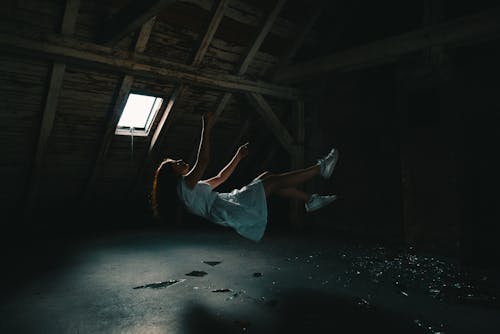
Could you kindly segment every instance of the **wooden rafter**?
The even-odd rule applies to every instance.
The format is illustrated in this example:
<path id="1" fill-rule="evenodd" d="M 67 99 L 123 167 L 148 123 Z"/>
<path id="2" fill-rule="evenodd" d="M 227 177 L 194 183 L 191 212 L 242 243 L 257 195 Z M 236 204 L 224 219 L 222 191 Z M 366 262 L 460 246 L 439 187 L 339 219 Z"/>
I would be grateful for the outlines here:
<path id="1" fill-rule="evenodd" d="M 177 116 L 177 113 L 174 113 L 174 107 L 182 97 L 187 88 L 185 84 L 181 83 L 176 88 L 170 97 L 165 110 L 157 126 L 150 142 L 150 145 L 145 159 L 137 174 L 137 176 L 132 188 L 131 195 L 136 189 L 142 175 L 148 163 L 152 162 L 157 148 L 161 145 L 167 131 Z M 224 15 L 224 11 L 229 0 L 216 0 L 211 9 L 211 18 L 206 27 L 205 32 L 198 41 L 192 58 L 189 64 L 196 69 L 200 65 L 217 30 Z"/>
<path id="2" fill-rule="evenodd" d="M 149 145 L 148 154 L 149 154 L 157 147 L 157 143 L 160 142 L 163 137 L 165 132 L 167 131 L 171 124 L 173 119 L 172 115 L 173 108 L 177 100 L 180 99 L 186 88 L 184 85 L 181 85 L 176 88 L 170 96 L 165 109 L 159 122 L 156 128 Z"/>
<path id="3" fill-rule="evenodd" d="M 246 94 L 249 101 L 255 108 L 262 117 L 267 125 L 272 131 L 282 146 L 291 154 L 295 154 L 295 149 L 294 140 L 288 131 L 282 124 L 272 109 L 272 108 L 267 102 L 262 95 L 251 93 Z"/>
<path id="4" fill-rule="evenodd" d="M 234 75 L 226 74 L 214 74 L 208 71 L 196 68 L 192 66 L 173 62 L 157 57 L 152 57 L 139 53 L 121 52 L 111 48 L 68 38 L 63 39 L 53 35 L 49 41 L 42 41 L 16 37 L 0 33 L 0 46 L 4 51 L 30 57 L 36 56 L 51 59 L 61 59 L 67 62 L 99 69 L 105 69 L 141 77 L 165 80 L 218 90 L 234 92 L 251 92 L 294 100 L 301 96 L 300 89 L 244 79 Z"/>
<path id="5" fill-rule="evenodd" d="M 145 24 L 162 11 L 169 5 L 175 2 L 177 0 L 133 0 L 130 4 L 122 8 L 107 21 L 102 26 L 98 33 L 96 40 L 100 43 L 105 44 L 111 44 L 117 42 L 128 34 L 141 28 Z"/>
<path id="6" fill-rule="evenodd" d="M 246 53 L 242 58 L 236 71 L 239 76 L 244 75 L 248 69 L 250 63 L 254 59 L 264 40 L 270 31 L 281 10 L 286 2 L 286 0 L 278 0 L 274 7 L 261 24 L 259 31 L 252 44 L 248 48 Z M 216 120 L 218 118 L 225 108 L 232 95 L 231 93 L 224 93 L 218 101 L 215 113 Z M 250 125 L 248 120 L 243 124 L 248 124 L 241 130 L 246 132 Z M 238 145 L 237 140 L 232 146 Z M 191 158 L 195 153 L 197 151 L 193 151 Z"/>
<path id="7" fill-rule="evenodd" d="M 211 18 L 203 35 L 203 36 L 197 44 L 196 51 L 190 65 L 195 67 L 199 66 L 204 57 L 209 46 L 216 32 L 223 17 L 225 8 L 229 0 L 216 0 L 212 8 L 212 13 Z M 154 149 L 156 144 L 162 141 L 163 137 L 171 123 L 174 115 L 174 104 L 179 101 L 187 88 L 185 85 L 181 84 L 176 89 L 170 98 L 167 109 L 158 125 L 154 135 L 153 136 L 150 144 L 148 156 L 146 158 L 146 163 L 150 158 L 150 154 Z M 170 116 L 168 123 L 166 120 L 168 116 Z"/>
<path id="8" fill-rule="evenodd" d="M 134 81 L 134 77 L 131 75 L 125 75 L 121 82 L 121 84 L 110 115 L 105 126 L 104 134 L 95 160 L 91 172 L 85 191 L 82 197 L 83 203 L 84 205 L 88 199 L 91 192 L 94 187 L 97 176 L 105 160 L 114 135 L 114 133 L 125 105 Z M 134 48 L 136 52 L 144 52 L 156 19 L 154 16 L 142 26 L 136 41 Z"/>
<path id="9" fill-rule="evenodd" d="M 132 197 L 140 184 L 141 177 L 142 177 L 145 170 L 149 163 L 153 162 L 155 157 L 158 153 L 157 149 L 161 146 L 166 133 L 175 119 L 178 115 L 172 112 L 179 98 L 180 100 L 186 89 L 185 85 L 182 84 L 177 86 L 171 94 L 156 128 L 152 136 L 146 156 L 139 169 L 129 192 L 129 196 Z"/>
<path id="10" fill-rule="evenodd" d="M 303 44 L 308 34 L 309 34 L 318 18 L 319 18 L 324 9 L 325 4 L 325 0 L 317 0 L 308 18 L 302 26 L 299 31 L 298 35 L 292 42 L 281 56 L 279 60 L 277 65 L 270 76 L 272 78 L 274 74 L 278 71 L 278 69 L 290 64 L 291 61 Z"/>
<path id="11" fill-rule="evenodd" d="M 229 0 L 215 0 L 215 3 L 212 9 L 212 13 L 211 18 L 204 33 L 200 39 L 197 45 L 196 51 L 191 62 L 191 66 L 199 66 L 206 53 L 213 38 L 217 30 L 224 15 L 224 11 L 227 4 Z"/>
<path id="12" fill-rule="evenodd" d="M 66 67 L 65 63 L 55 62 L 52 69 L 48 91 L 43 112 L 39 136 L 36 149 L 35 157 L 32 168 L 30 181 L 27 192 L 25 210 L 26 215 L 30 215 L 32 209 L 33 203 L 38 187 L 40 170 L 46 151 L 48 139 L 52 131 L 61 90 Z M 80 0 L 66 0 L 65 9 L 60 30 L 61 35 L 68 36 L 73 34 L 80 5 Z"/>
<path id="13" fill-rule="evenodd" d="M 402 55 L 440 45 L 445 45 L 452 47 L 475 43 L 498 37 L 500 30 L 500 6 L 477 14 L 455 19 L 445 23 L 421 29 L 383 40 L 374 42 L 302 63 L 288 66 L 277 72 L 275 76 L 276 80 L 282 82 L 294 82 L 308 79 L 334 71 L 347 70 L 372 66 L 393 61 Z"/>
<path id="14" fill-rule="evenodd" d="M 255 1 L 241 0 L 231 0 L 227 6 L 224 15 L 232 21 L 238 24 L 242 24 L 249 27 L 260 27 L 262 22 L 262 12 L 259 8 L 255 7 Z M 270 33 L 282 39 L 289 39 L 293 37 L 294 33 L 293 24 L 292 24 L 286 20 L 280 20 L 279 23 L 274 25 Z M 206 11 L 211 11 L 213 0 L 178 0 L 180 1 L 197 7 Z M 312 32 L 310 38 L 309 42 L 319 42 L 319 35 Z M 305 5 L 309 6 L 311 1 L 307 1 Z M 267 1 L 271 4 L 277 0 L 272 1 Z M 257 2 L 262 3 L 262 0 Z"/>
<path id="15" fill-rule="evenodd" d="M 244 74 L 247 70 L 249 65 L 254 58 L 260 47 L 271 29 L 273 24 L 280 12 L 282 8 L 286 2 L 286 0 L 277 0 L 276 4 L 264 21 L 262 26 L 259 32 L 254 41 L 247 51 L 245 57 L 243 57 L 239 65 L 237 72 L 238 76 Z"/>

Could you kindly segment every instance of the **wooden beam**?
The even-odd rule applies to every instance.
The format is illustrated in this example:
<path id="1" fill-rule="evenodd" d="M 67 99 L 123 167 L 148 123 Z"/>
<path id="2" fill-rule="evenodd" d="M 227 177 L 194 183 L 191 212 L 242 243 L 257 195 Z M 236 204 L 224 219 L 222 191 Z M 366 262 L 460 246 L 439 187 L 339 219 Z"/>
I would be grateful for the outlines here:
<path id="1" fill-rule="evenodd" d="M 38 188 L 40 172 L 47 146 L 48 139 L 52 131 L 58 105 L 59 97 L 61 91 L 66 65 L 63 63 L 55 62 L 52 69 L 47 96 L 45 102 L 35 156 L 32 168 L 31 175 L 27 190 L 24 211 L 26 219 L 30 217 L 32 209 Z M 66 3 L 60 30 L 61 34 L 67 36 L 73 34 L 80 4 L 80 0 L 67 0 Z"/>
<path id="2" fill-rule="evenodd" d="M 282 8 L 286 2 L 286 0 L 277 0 L 276 4 L 264 21 L 259 33 L 250 47 L 247 51 L 245 57 L 241 61 L 236 74 L 240 75 L 244 74 L 247 70 L 249 65 L 255 56 L 263 42 L 266 37 L 271 29 L 273 24 L 280 12 Z"/>
<path id="3" fill-rule="evenodd" d="M 111 44 L 117 42 L 132 32 L 138 30 L 152 18 L 156 16 L 168 6 L 177 0 L 134 0 L 129 4 L 122 8 L 107 21 L 104 23 L 99 31 L 96 39 L 99 44 Z"/>
<path id="4" fill-rule="evenodd" d="M 217 30 L 224 15 L 224 11 L 227 4 L 229 0 L 215 0 L 214 7 L 213 5 L 211 19 L 208 24 L 204 34 L 199 36 L 203 36 L 199 41 L 196 50 L 197 50 L 191 62 L 191 66 L 199 66 L 206 53 L 213 38 Z"/>
<path id="5" fill-rule="evenodd" d="M 303 44 L 308 34 L 309 34 L 317 20 L 320 16 L 324 9 L 325 4 L 325 0 L 317 0 L 313 8 L 310 13 L 308 18 L 301 28 L 297 36 L 285 51 L 278 61 L 278 67 L 285 66 L 289 64 L 300 48 Z"/>
<path id="6" fill-rule="evenodd" d="M 180 100 L 186 88 L 185 84 L 180 84 L 174 91 L 170 97 L 166 107 L 152 137 L 146 158 L 139 171 L 133 184 L 131 194 L 135 191 L 145 168 L 149 162 L 151 162 L 154 151 L 158 143 L 161 143 L 169 127 L 172 123 L 174 116 L 173 112 L 175 103 Z M 223 17 L 226 5 L 229 0 L 216 0 L 212 8 L 212 12 L 211 19 L 208 24 L 204 35 L 199 41 L 197 45 L 196 51 L 191 62 L 191 66 L 195 67 L 199 66 L 204 57 Z M 225 93 L 224 96 L 229 95 L 225 102 L 229 99 L 231 93 Z M 225 104 L 221 107 L 224 108 Z M 221 113 L 219 112 L 217 116 Z"/>
<path id="7" fill-rule="evenodd" d="M 157 16 L 153 17 L 148 21 L 144 24 L 139 32 L 134 48 L 135 51 L 139 53 L 143 53 L 145 50 L 148 42 L 152 33 L 154 25 L 156 22 L 156 17 Z"/>
<path id="8" fill-rule="evenodd" d="M 237 148 L 243 143 L 242 140 L 247 134 L 248 131 L 252 124 L 253 118 L 254 117 L 250 116 L 245 119 L 240 128 L 238 133 L 234 139 L 231 141 L 233 141 L 232 145 L 230 145 L 228 150 L 225 152 L 224 157 L 228 157 L 229 158 L 233 156 Z M 192 152 L 190 159 L 190 161 L 194 161 L 196 157 L 197 151 L 197 149 Z"/>
<path id="9" fill-rule="evenodd" d="M 152 159 L 157 144 L 162 142 L 164 136 L 176 115 L 173 112 L 175 103 L 180 99 L 186 89 L 185 85 L 181 83 L 176 89 L 171 96 L 167 104 L 166 110 L 164 112 L 152 137 L 147 155 L 137 175 L 136 180 L 133 185 L 131 193 L 135 191 L 146 166 Z M 191 66 L 198 67 L 203 59 L 224 15 L 225 8 L 229 0 L 216 0 L 212 7 L 212 11 L 211 19 L 208 24 L 205 33 L 198 43 L 195 53 L 191 62 Z M 218 117 L 224 108 L 231 96 L 231 93 L 224 93 L 216 111 L 216 117 Z"/>
<path id="10" fill-rule="evenodd" d="M 0 33 L 0 46 L 5 53 L 12 53 L 28 57 L 40 57 L 59 60 L 82 66 L 89 66 L 96 69 L 104 69 L 141 77 L 165 80 L 218 90 L 236 92 L 251 92 L 285 99 L 294 100 L 302 95 L 300 89 L 244 79 L 234 75 L 226 74 L 216 74 L 187 65 L 173 62 L 157 57 L 151 57 L 143 54 L 119 51 L 111 48 L 94 44 L 56 36 L 51 36 L 50 41 L 42 40 L 33 40 Z"/>
<path id="11" fill-rule="evenodd" d="M 259 32 L 255 38 L 253 43 L 249 47 L 245 55 L 241 60 L 236 72 L 240 76 L 246 73 L 249 65 L 254 58 L 261 46 L 263 41 L 270 31 L 273 24 L 286 1 L 287 0 L 278 0 L 276 4 L 262 24 Z M 217 104 L 216 113 L 216 119 L 223 111 L 227 103 L 230 99 L 232 95 L 231 93 L 224 93 Z M 250 127 L 249 120 L 248 120 L 243 124 L 247 125 L 241 131 L 246 131 Z M 197 149 L 192 152 L 190 160 L 193 160 L 193 155 L 196 155 Z M 237 140 L 233 146 L 240 144 Z M 243 137 L 244 133 L 241 134 Z"/>
<path id="12" fill-rule="evenodd" d="M 148 153 L 149 154 L 157 147 L 157 143 L 161 142 L 161 138 L 162 138 L 170 126 L 172 122 L 173 117 L 173 108 L 177 100 L 180 99 L 186 88 L 187 87 L 183 85 L 179 85 L 181 86 L 176 87 L 169 98 L 167 105 L 157 126 L 153 135 L 149 146 Z"/>
<path id="13" fill-rule="evenodd" d="M 324 0 L 317 0 L 311 12 L 309 17 L 300 29 L 299 33 L 280 58 L 277 64 L 274 68 L 270 69 L 268 76 L 272 82 L 276 80 L 275 75 L 283 68 L 291 63 L 291 61 L 298 51 L 303 44 L 307 36 L 310 32 L 315 23 L 321 14 L 324 8 L 325 2 Z"/>
<path id="14" fill-rule="evenodd" d="M 99 171 L 102 167 L 106 158 L 110 146 L 118 123 L 123 110 L 125 106 L 134 81 L 134 77 L 130 75 L 125 75 L 122 81 L 110 115 L 107 120 L 105 127 L 104 134 L 95 160 L 91 172 L 89 179 L 82 198 L 82 204 L 86 206 L 90 193 L 95 186 L 95 182 Z M 143 52 L 145 49 L 148 41 L 156 18 L 154 17 L 144 24 L 140 31 L 135 44 L 135 51 L 139 52 Z"/>
<path id="15" fill-rule="evenodd" d="M 276 115 L 273 111 L 272 108 L 262 96 L 258 94 L 248 93 L 246 95 L 251 104 L 255 107 L 258 112 L 263 118 L 266 123 L 272 131 L 282 146 L 292 155 L 295 151 L 294 144 L 294 140 L 286 128 L 282 125 L 280 121 Z"/>
<path id="16" fill-rule="evenodd" d="M 227 6 L 224 15 L 226 17 L 237 23 L 252 27 L 260 27 L 262 23 L 262 11 L 256 6 L 255 1 L 235 0 L 231 0 Z M 279 38 L 285 40 L 291 40 L 296 34 L 297 30 L 295 24 L 284 18 L 278 18 L 270 33 Z M 213 0 L 180 0 L 181 2 L 190 4 L 206 11 L 210 11 L 213 4 Z M 312 45 L 319 41 L 319 35 L 313 31 L 310 36 L 307 42 Z M 308 0 L 306 6 L 310 5 Z"/>
<path id="17" fill-rule="evenodd" d="M 112 124 L 117 124 L 119 120 L 120 114 L 124 107 L 129 93 L 133 83 L 134 77 L 126 75 L 122 80 L 119 91 L 106 126 L 102 141 L 94 162 L 83 194 L 81 198 L 81 205 L 86 205 L 89 199 L 91 192 L 94 188 L 99 170 L 101 169 L 108 151 L 114 131 Z"/>
<path id="18" fill-rule="evenodd" d="M 80 6 L 80 0 L 67 0 L 65 6 L 65 11 L 64 13 L 60 31 L 63 36 L 68 36 L 73 35 L 76 25 L 76 23 Z"/>
<path id="19" fill-rule="evenodd" d="M 177 100 L 181 99 L 187 87 L 184 85 L 179 85 L 174 90 L 170 96 L 162 115 L 162 116 L 154 132 L 145 158 L 136 175 L 129 192 L 129 199 L 132 199 L 139 187 L 144 172 L 151 162 L 153 163 L 159 147 L 163 141 L 166 132 L 178 115 L 173 113 L 174 106 Z"/>
<path id="20" fill-rule="evenodd" d="M 359 68 L 363 68 L 394 61 L 402 55 L 441 45 L 445 45 L 449 47 L 454 47 L 481 42 L 498 37 L 500 30 L 500 7 L 492 9 L 437 25 L 421 29 L 364 45 L 301 63 L 285 67 L 276 73 L 275 80 L 282 82 L 294 82 L 306 80 L 335 71 L 344 71 Z"/>

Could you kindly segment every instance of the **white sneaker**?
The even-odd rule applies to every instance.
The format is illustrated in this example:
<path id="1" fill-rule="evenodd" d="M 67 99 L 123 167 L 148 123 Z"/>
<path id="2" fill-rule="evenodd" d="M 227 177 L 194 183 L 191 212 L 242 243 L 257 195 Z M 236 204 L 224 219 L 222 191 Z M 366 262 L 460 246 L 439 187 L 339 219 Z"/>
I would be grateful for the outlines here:
<path id="1" fill-rule="evenodd" d="M 337 196 L 335 195 L 326 195 L 312 194 L 310 199 L 305 203 L 305 208 L 306 212 L 309 212 L 317 210 L 331 203 L 335 200 Z"/>
<path id="2" fill-rule="evenodd" d="M 318 160 L 318 164 L 319 164 L 321 169 L 320 170 L 321 176 L 326 179 L 330 178 L 339 158 L 339 153 L 338 149 L 334 148 L 332 148 L 330 152 L 323 158 Z"/>

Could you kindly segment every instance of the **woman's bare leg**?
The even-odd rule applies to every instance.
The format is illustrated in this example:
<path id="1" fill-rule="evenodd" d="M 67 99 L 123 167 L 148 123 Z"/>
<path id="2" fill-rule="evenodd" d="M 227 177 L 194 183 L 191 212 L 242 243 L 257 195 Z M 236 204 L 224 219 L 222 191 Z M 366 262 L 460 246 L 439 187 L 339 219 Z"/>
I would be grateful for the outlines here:
<path id="1" fill-rule="evenodd" d="M 298 189 L 293 187 L 288 187 L 290 188 L 286 188 L 276 189 L 275 192 L 277 195 L 282 197 L 301 200 L 301 201 L 306 202 L 311 198 L 311 195 Z"/>
<path id="2" fill-rule="evenodd" d="M 261 179 L 265 190 L 266 196 L 268 196 L 278 189 L 287 188 L 293 187 L 303 183 L 309 180 L 315 176 L 320 174 L 320 165 L 314 165 L 307 168 L 301 169 L 296 170 L 285 173 L 277 174 L 271 174 L 265 173 L 258 177 L 258 179 Z"/>

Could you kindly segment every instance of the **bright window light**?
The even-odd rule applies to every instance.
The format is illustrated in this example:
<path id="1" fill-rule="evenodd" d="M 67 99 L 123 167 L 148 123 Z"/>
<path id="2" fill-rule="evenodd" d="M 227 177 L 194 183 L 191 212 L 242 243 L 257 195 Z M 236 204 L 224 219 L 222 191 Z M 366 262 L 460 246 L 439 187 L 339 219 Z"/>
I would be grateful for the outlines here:
<path id="1" fill-rule="evenodd" d="M 153 121 L 164 100 L 158 97 L 132 93 L 130 93 L 114 134 L 121 135 L 147 136 L 151 127 Z"/>

